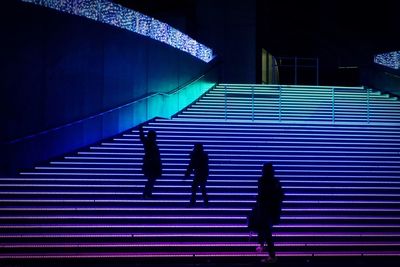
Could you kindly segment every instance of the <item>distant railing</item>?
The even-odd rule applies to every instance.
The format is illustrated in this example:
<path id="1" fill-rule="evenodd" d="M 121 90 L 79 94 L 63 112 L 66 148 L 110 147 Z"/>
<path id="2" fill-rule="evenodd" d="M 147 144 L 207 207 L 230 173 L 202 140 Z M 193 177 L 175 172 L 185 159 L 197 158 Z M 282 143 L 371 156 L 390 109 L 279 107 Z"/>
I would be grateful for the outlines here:
<path id="1" fill-rule="evenodd" d="M 224 120 L 232 119 L 233 115 L 229 111 L 234 105 L 235 101 L 243 101 L 240 103 L 249 108 L 242 112 L 246 114 L 242 117 L 251 121 L 262 120 L 275 120 L 279 122 L 293 120 L 303 120 L 307 118 L 318 121 L 324 121 L 334 123 L 338 122 L 349 121 L 349 117 L 344 114 L 350 110 L 355 111 L 352 116 L 358 121 L 370 124 L 371 120 L 371 89 L 362 87 L 350 87 L 308 86 L 278 85 L 254 85 L 249 87 L 245 87 L 248 91 L 237 92 L 228 90 L 230 85 L 223 85 Z M 311 91 L 304 91 L 301 95 L 293 96 L 293 90 L 307 88 Z M 263 87 L 273 89 L 264 92 L 255 90 Z M 345 95 L 354 97 L 351 104 Z M 318 90 L 313 93 L 313 89 Z M 319 89 L 325 89 L 326 91 L 322 91 Z M 305 113 L 300 113 L 301 109 Z M 258 106 L 264 106 L 259 109 Z"/>
<path id="2" fill-rule="evenodd" d="M 306 76 L 300 72 L 306 71 L 313 72 L 314 79 L 310 78 L 309 79 L 306 84 L 312 84 L 319 85 L 319 58 L 314 58 L 298 57 L 274 57 L 275 59 L 272 66 L 273 68 L 273 84 L 292 83 L 295 85 L 299 84 L 299 78 Z M 280 79 L 284 79 L 284 74 L 283 76 L 284 70 L 291 73 L 292 80 L 278 81 L 276 76 L 279 72 Z"/>

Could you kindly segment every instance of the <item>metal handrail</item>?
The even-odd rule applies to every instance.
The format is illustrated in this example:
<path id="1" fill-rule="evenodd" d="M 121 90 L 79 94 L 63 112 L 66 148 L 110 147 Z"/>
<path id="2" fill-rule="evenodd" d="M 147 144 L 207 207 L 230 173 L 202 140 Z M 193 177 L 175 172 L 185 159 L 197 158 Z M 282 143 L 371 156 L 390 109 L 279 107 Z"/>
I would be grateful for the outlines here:
<path id="1" fill-rule="evenodd" d="M 138 99 L 136 99 L 127 103 L 105 111 L 87 117 L 82 119 L 65 124 L 64 125 L 55 127 L 32 134 L 22 137 L 9 141 L 3 142 L 0 144 L 7 145 L 14 144 L 24 140 L 30 139 L 35 137 L 68 127 L 91 119 L 102 116 L 106 114 L 126 107 L 134 104 L 141 101 L 160 95 L 167 96 L 175 94 L 179 92 L 188 86 L 198 81 L 203 78 L 216 67 L 219 66 L 219 60 L 215 58 L 210 67 L 199 76 L 167 92 L 157 92 L 149 94 Z"/>

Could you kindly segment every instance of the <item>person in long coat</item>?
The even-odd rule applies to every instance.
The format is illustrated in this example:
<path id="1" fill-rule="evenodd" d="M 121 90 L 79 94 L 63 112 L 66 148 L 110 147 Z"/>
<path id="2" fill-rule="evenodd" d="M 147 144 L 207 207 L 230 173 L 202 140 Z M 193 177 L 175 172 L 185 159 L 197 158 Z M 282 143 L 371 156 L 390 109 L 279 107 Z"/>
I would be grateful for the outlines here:
<path id="1" fill-rule="evenodd" d="M 269 256 L 266 260 L 268 262 L 276 262 L 276 256 L 272 232 L 273 226 L 279 223 L 281 212 L 281 207 L 284 194 L 279 180 L 275 178 L 274 169 L 272 163 L 265 163 L 263 166 L 262 176 L 258 179 L 258 188 L 257 201 L 256 205 L 258 221 L 257 225 L 258 239 L 259 246 L 256 251 L 260 252 L 265 251 L 265 243 L 267 244 Z"/>
<path id="2" fill-rule="evenodd" d="M 144 175 L 147 179 L 143 193 L 143 197 L 147 199 L 152 197 L 152 192 L 155 182 L 157 178 L 161 177 L 162 173 L 162 164 L 159 149 L 156 140 L 156 132 L 153 130 L 149 130 L 146 138 L 141 125 L 139 128 L 139 136 L 144 148 L 144 152 L 142 170 Z"/>
<path id="3" fill-rule="evenodd" d="M 194 172 L 194 178 L 192 183 L 191 192 L 191 197 L 190 201 L 189 206 L 193 206 L 196 201 L 196 193 L 198 186 L 200 186 L 204 202 L 204 206 L 208 208 L 208 198 L 206 190 L 206 184 L 209 173 L 209 161 L 208 154 L 205 152 L 202 144 L 198 143 L 199 144 L 195 144 L 193 150 L 190 155 L 190 161 L 187 168 L 185 173 L 185 177 L 189 177 L 192 171 Z"/>

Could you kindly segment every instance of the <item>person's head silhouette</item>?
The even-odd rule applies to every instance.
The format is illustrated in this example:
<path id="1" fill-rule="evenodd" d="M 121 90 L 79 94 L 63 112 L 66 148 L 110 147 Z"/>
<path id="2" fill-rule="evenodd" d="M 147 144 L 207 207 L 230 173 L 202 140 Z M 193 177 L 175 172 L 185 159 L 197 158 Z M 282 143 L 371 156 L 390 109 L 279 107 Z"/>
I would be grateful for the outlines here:
<path id="1" fill-rule="evenodd" d="M 196 143 L 194 146 L 194 147 L 193 151 L 198 153 L 199 152 L 203 152 L 203 145 L 200 143 Z"/>
<path id="2" fill-rule="evenodd" d="M 156 132 L 153 130 L 149 130 L 147 134 L 147 138 L 151 141 L 156 141 Z"/>
<path id="3" fill-rule="evenodd" d="M 268 162 L 263 164 L 262 175 L 267 177 L 272 177 L 273 175 L 273 164 L 270 162 Z"/>

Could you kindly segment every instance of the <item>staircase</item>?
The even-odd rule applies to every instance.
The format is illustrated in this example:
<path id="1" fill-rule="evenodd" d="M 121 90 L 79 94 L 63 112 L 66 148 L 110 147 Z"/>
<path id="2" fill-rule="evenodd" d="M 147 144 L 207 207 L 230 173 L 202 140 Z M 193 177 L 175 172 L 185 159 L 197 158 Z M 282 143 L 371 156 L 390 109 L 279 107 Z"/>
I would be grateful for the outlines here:
<path id="1" fill-rule="evenodd" d="M 255 259 L 266 254 L 256 252 L 256 236 L 251 237 L 246 227 L 246 217 L 255 200 L 258 179 L 263 162 L 272 161 L 286 194 L 281 223 L 274 228 L 277 257 L 378 256 L 400 256 L 400 102 L 395 98 L 365 88 L 243 85 L 221 84 L 212 89 L 185 110 L 171 119 L 156 119 L 146 124 L 144 130 L 155 129 L 164 167 L 164 176 L 156 181 L 153 199 L 142 199 L 142 193 L 145 181 L 141 173 L 142 148 L 136 128 L 119 136 L 21 173 L 18 177 L 0 178 L 0 259 L 128 258 L 147 259 L 167 258 L 198 259 Z M 184 179 L 184 171 L 188 163 L 188 155 L 195 142 L 202 142 L 210 158 L 210 174 L 207 186 L 211 207 L 203 208 L 200 193 L 195 207 L 188 208 L 191 179 Z"/>

